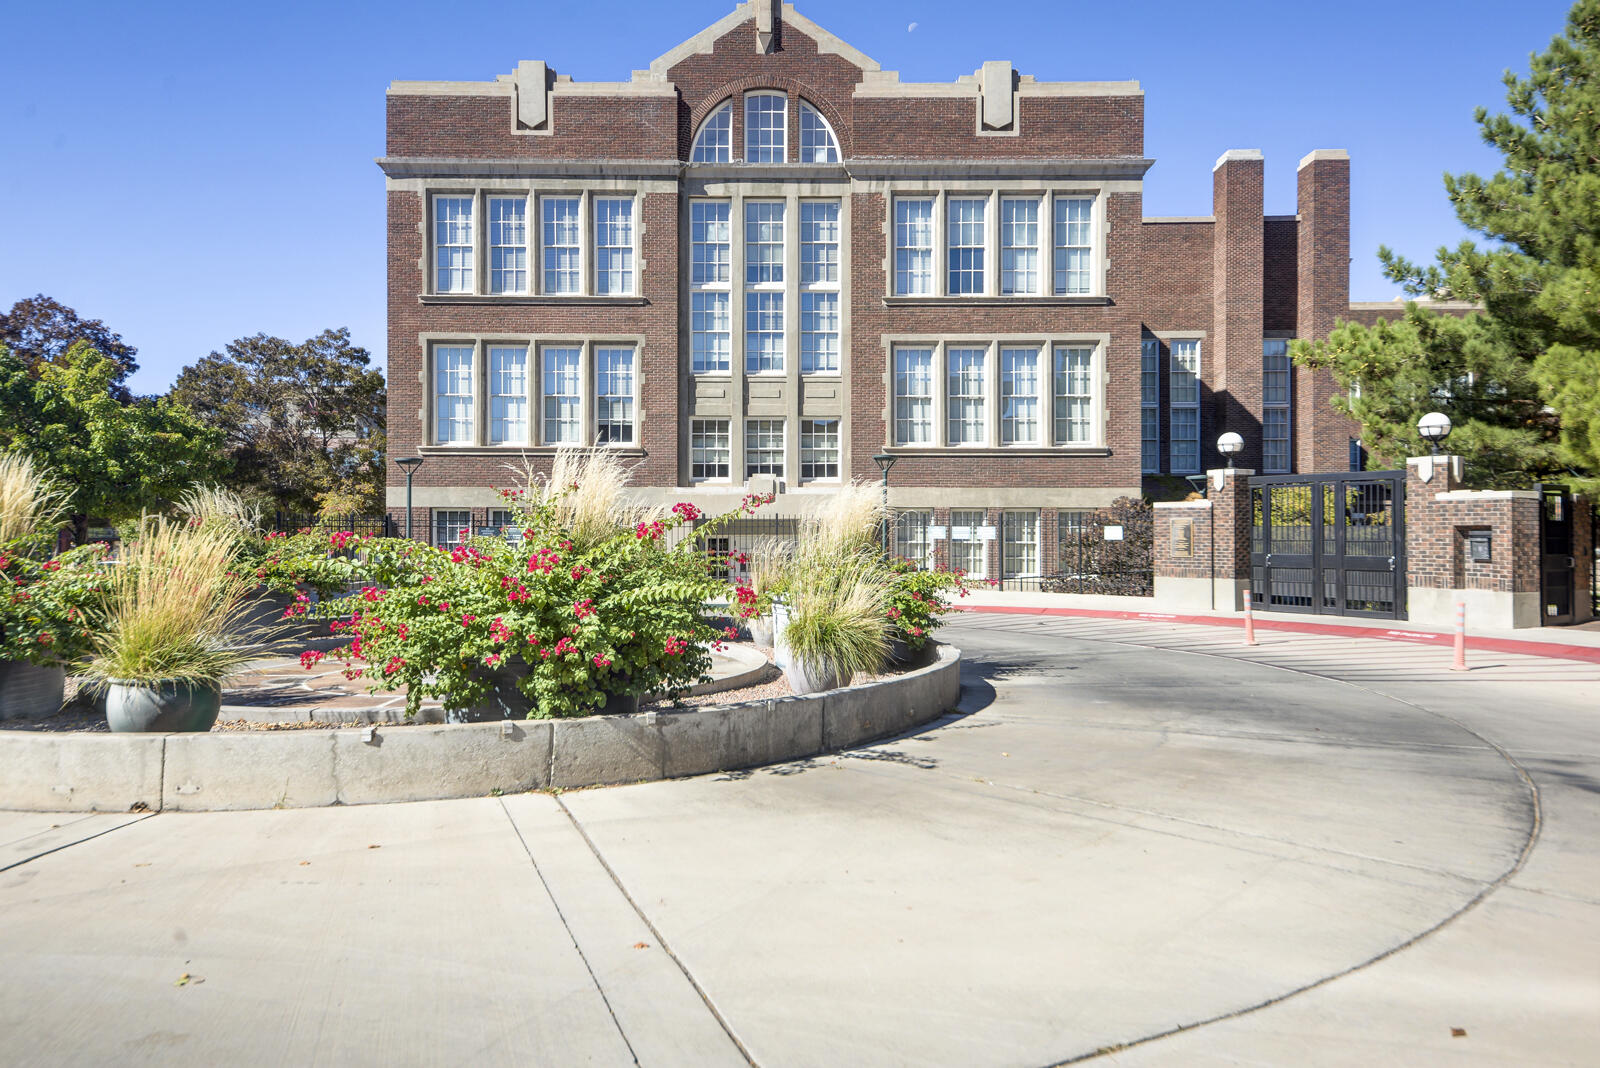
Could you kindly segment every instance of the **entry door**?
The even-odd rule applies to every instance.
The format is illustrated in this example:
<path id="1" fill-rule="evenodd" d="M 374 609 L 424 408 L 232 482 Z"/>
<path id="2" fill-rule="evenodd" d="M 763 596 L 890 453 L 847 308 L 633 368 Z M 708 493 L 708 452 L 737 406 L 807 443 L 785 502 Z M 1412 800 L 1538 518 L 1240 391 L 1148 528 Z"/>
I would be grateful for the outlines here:
<path id="1" fill-rule="evenodd" d="M 1541 552 L 1541 622 L 1546 625 L 1560 625 L 1573 623 L 1576 597 L 1576 578 L 1571 496 L 1567 488 L 1541 485 L 1541 517 L 1540 530 Z"/>

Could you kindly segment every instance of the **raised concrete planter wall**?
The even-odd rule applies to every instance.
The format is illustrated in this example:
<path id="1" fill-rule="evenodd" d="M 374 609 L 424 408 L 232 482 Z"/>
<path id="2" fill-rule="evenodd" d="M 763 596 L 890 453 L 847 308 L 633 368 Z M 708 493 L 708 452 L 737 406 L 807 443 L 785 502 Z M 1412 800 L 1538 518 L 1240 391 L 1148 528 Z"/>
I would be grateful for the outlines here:
<path id="1" fill-rule="evenodd" d="M 53 811 L 125 811 L 135 806 L 183 811 L 306 807 L 436 799 L 655 780 L 797 760 L 892 735 L 938 718 L 960 700 L 959 650 L 941 645 L 929 665 L 883 681 L 812 695 L 630 716 L 359 729 L 154 735 L 0 732 L 0 808 Z"/>

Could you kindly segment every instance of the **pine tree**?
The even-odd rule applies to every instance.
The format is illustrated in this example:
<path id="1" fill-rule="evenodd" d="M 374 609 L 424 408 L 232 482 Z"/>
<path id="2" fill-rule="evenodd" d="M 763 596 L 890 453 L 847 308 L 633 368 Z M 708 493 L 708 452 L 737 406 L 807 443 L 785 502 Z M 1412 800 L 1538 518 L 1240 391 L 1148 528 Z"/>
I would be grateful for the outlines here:
<path id="1" fill-rule="evenodd" d="M 1444 176 L 1446 189 L 1460 222 L 1488 240 L 1438 250 L 1435 264 L 1419 266 L 1383 247 L 1379 252 L 1386 276 L 1414 295 L 1472 302 L 1482 310 L 1462 318 L 1440 314 L 1423 303 L 1408 303 L 1403 320 L 1373 325 L 1343 324 L 1325 342 L 1296 344 L 1296 359 L 1305 366 L 1329 369 L 1352 396 L 1335 404 L 1363 424 L 1363 441 L 1377 466 L 1391 466 L 1425 448 L 1415 430 L 1416 419 L 1429 410 L 1443 410 L 1455 425 L 1449 451 L 1467 456 L 1469 482 L 1511 488 L 1547 478 L 1600 489 L 1600 0 L 1579 0 L 1568 14 L 1566 33 L 1531 59 L 1528 77 L 1505 73 L 1510 115 L 1475 111 L 1482 138 L 1504 156 L 1504 168 L 1488 179 L 1470 173 Z"/>

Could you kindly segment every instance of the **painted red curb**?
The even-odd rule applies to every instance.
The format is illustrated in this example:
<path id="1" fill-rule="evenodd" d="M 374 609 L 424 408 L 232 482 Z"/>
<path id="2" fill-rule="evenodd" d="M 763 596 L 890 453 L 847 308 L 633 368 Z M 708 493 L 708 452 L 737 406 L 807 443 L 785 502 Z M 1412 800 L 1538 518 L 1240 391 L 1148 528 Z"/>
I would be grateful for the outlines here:
<path id="1" fill-rule="evenodd" d="M 1237 618 L 1118 610 L 1012 606 L 965 606 L 958 606 L 960 611 L 978 613 L 1059 616 L 1152 621 L 1235 628 L 1243 628 L 1243 617 Z M 1260 614 L 1253 616 L 1256 630 L 1275 630 L 1348 637 L 1410 642 L 1448 646 L 1453 642 L 1454 634 L 1403 630 L 1386 628 L 1313 623 L 1275 619 Z M 1600 664 L 1600 647 L 1474 636 L 1466 637 L 1466 647 L 1471 650 L 1573 660 Z"/>

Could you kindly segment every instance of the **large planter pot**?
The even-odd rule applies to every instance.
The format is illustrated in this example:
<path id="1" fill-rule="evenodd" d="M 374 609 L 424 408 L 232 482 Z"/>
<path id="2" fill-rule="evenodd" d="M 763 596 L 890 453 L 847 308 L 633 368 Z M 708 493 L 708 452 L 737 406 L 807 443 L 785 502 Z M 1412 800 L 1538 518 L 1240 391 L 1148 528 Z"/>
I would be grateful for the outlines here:
<path id="1" fill-rule="evenodd" d="M 169 680 L 151 684 L 113 680 L 108 686 L 106 704 L 107 722 L 113 732 L 207 732 L 214 725 L 220 712 L 221 694 L 219 685 L 191 684 L 183 681 Z"/>
<path id="2" fill-rule="evenodd" d="M 774 603 L 772 610 L 774 662 L 781 668 L 787 669 L 791 656 L 785 637 L 789 616 L 786 606 L 781 603 Z"/>
<path id="3" fill-rule="evenodd" d="M 24 660 L 0 660 L 0 720 L 16 718 L 30 719 L 47 717 L 59 711 L 63 704 L 66 673 L 64 668 L 56 666 L 40 666 Z"/>
<path id="4" fill-rule="evenodd" d="M 814 665 L 808 665 L 796 658 L 791 658 L 789 663 L 783 667 L 783 671 L 792 691 L 798 695 L 804 695 L 840 688 L 844 683 L 837 674 L 826 668 Z"/>
<path id="5" fill-rule="evenodd" d="M 770 614 L 749 618 L 746 622 L 753 643 L 757 646 L 765 648 L 772 648 L 774 640 L 774 628 L 772 618 Z"/>

